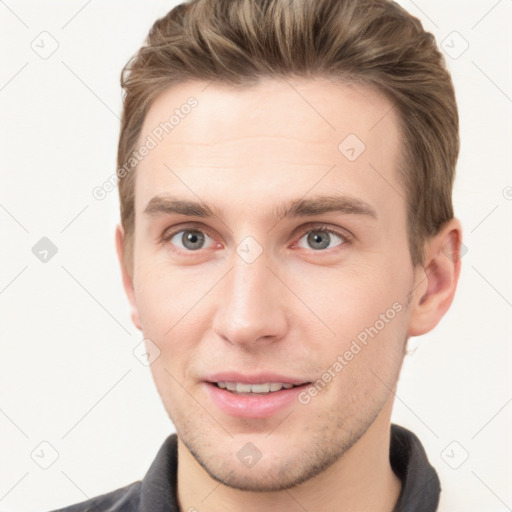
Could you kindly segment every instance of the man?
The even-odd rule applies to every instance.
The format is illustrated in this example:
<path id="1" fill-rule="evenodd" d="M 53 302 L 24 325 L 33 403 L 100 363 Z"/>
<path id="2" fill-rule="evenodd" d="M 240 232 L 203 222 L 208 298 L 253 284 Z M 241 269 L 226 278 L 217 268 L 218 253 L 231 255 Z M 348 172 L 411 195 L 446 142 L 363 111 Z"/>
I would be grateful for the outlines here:
<path id="1" fill-rule="evenodd" d="M 451 80 L 432 36 L 397 4 L 383 0 L 199 0 L 179 5 L 153 25 L 147 41 L 122 72 L 125 95 L 118 154 L 121 221 L 116 233 L 117 250 L 134 323 L 143 333 L 157 389 L 176 430 L 163 445 L 143 480 L 64 510 L 154 511 L 388 511 L 438 511 L 440 482 L 416 435 L 390 422 L 393 400 L 408 338 L 433 330 L 451 305 L 460 271 L 461 224 L 453 215 L 451 192 L 459 146 L 457 109 Z"/>

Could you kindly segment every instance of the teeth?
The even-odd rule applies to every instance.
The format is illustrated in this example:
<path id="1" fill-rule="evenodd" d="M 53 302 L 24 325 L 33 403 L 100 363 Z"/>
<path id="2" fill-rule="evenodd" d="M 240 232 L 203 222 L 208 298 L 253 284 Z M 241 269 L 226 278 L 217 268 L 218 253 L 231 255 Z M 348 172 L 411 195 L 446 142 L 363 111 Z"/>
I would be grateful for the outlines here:
<path id="1" fill-rule="evenodd" d="M 224 382 L 226 389 L 228 389 L 230 391 L 236 391 L 236 383 L 226 382 L 225 384 Z"/>
<path id="2" fill-rule="evenodd" d="M 255 393 L 267 393 L 272 390 L 271 389 L 271 384 L 267 383 L 263 383 L 261 384 L 247 385 L 246 387 L 251 389 L 247 389 L 247 391 Z M 275 385 L 279 388 L 271 391 L 277 391 L 280 387 L 279 383 Z M 237 389 L 239 389 L 238 387 L 237 385 Z"/>
<path id="3" fill-rule="evenodd" d="M 230 382 L 216 382 L 217 386 L 222 389 L 226 389 L 229 391 L 237 393 L 248 393 L 265 394 L 278 391 L 282 389 L 289 389 L 293 387 L 293 385 L 288 383 L 267 383 L 253 384 Z"/>

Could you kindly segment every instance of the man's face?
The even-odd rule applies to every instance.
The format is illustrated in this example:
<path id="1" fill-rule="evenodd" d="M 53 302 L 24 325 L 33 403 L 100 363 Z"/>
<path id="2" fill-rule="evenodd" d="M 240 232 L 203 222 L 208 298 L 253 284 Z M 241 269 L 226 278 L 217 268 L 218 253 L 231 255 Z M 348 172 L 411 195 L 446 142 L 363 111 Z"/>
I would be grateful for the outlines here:
<path id="1" fill-rule="evenodd" d="M 158 347 L 161 355 L 150 365 L 157 388 L 181 441 L 211 476 L 229 486 L 251 490 L 270 490 L 289 487 L 319 473 L 335 461 L 376 424 L 386 436 L 394 389 L 403 357 L 409 322 L 408 296 L 415 280 L 407 242 L 405 201 L 397 170 L 401 146 L 397 118 L 386 98 L 368 87 L 336 84 L 323 80 L 266 81 L 242 91 L 212 84 L 190 83 L 172 87 L 158 97 L 146 116 L 139 143 L 162 134 L 158 127 L 193 96 L 197 101 L 156 146 L 152 148 L 137 169 L 133 284 L 137 315 L 144 336 Z M 175 214 L 164 199 L 201 203 L 215 213 L 201 216 L 198 208 Z M 268 393 L 270 383 L 302 386 Z M 255 388 L 240 386 L 233 392 L 219 387 L 250 383 L 263 385 Z M 321 207 L 337 203 L 342 209 L 327 211 Z"/>

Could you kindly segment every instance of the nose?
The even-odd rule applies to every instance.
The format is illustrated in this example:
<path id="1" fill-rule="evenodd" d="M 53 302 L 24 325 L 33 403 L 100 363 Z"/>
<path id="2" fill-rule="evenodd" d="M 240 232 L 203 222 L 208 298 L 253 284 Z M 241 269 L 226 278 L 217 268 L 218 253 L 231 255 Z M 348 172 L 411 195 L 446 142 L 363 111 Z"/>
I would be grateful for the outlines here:
<path id="1" fill-rule="evenodd" d="M 282 283 L 267 266 L 268 260 L 262 255 L 254 262 L 248 263 L 235 255 L 233 267 L 220 284 L 216 298 L 218 306 L 214 317 L 213 328 L 214 332 L 225 341 L 248 348 L 266 346 L 283 338 L 288 327 L 286 292 L 286 288 Z"/>

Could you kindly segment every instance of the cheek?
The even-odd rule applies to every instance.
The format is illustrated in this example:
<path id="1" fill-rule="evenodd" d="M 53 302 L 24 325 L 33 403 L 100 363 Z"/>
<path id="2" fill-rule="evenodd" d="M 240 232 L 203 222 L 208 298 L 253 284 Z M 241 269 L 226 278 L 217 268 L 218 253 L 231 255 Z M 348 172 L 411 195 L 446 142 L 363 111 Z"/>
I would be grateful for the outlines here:
<path id="1" fill-rule="evenodd" d="M 169 313 L 173 310 L 172 306 L 176 301 L 165 287 L 159 282 L 155 282 L 151 280 L 147 280 L 142 287 L 135 289 L 136 298 L 140 321 L 144 335 L 150 338 L 154 336 L 160 338 L 173 324 L 173 318 Z"/>
<path id="2" fill-rule="evenodd" d="M 404 299 L 407 289 L 404 278 L 405 272 L 400 276 L 383 270 L 385 266 L 375 265 L 336 273 L 336 279 L 315 280 L 321 283 L 324 294 L 316 293 L 316 311 L 333 332 L 325 336 L 311 336 L 310 352 L 306 357 L 312 361 L 317 361 L 323 373 L 321 380 L 332 382 L 330 398 L 337 403 L 341 400 L 350 400 L 345 396 L 348 391 L 355 403 L 360 403 L 366 395 L 381 404 L 393 386 L 402 363 L 407 321 L 406 303 Z"/>
<path id="3" fill-rule="evenodd" d="M 348 415 L 352 414 L 356 415 L 362 404 L 370 411 L 372 402 L 377 409 L 384 403 L 395 384 L 403 361 L 407 320 L 407 312 L 401 304 L 395 302 L 389 307 L 380 307 L 378 301 L 374 304 L 365 303 L 362 315 L 350 317 L 346 322 L 341 317 L 338 323 L 338 334 L 331 344 L 322 346 L 319 342 L 315 357 L 321 357 L 322 374 L 320 379 L 328 388 L 325 399 L 332 404 L 343 404 Z"/>
<path id="4" fill-rule="evenodd" d="M 307 280 L 295 283 L 294 289 L 303 302 L 310 310 L 307 316 L 311 324 L 318 323 L 319 327 L 323 325 L 329 329 L 332 339 L 347 340 L 351 339 L 376 323 L 381 326 L 381 315 L 386 315 L 384 321 L 395 318 L 398 309 L 405 309 L 405 298 L 407 294 L 406 273 L 400 274 L 384 261 L 378 263 L 362 265 L 352 265 L 337 269 L 326 269 L 316 270 Z"/>
<path id="5" fill-rule="evenodd" d="M 208 281 L 204 274 L 191 276 L 185 271 L 174 271 L 170 268 L 168 263 L 162 263 L 149 259 L 147 264 L 141 265 L 137 268 L 138 272 L 134 280 L 135 295 L 140 319 L 144 332 L 150 333 L 161 339 L 168 338 L 173 330 L 178 327 L 182 319 L 194 312 L 194 307 L 208 290 Z"/>
<path id="6" fill-rule="evenodd" d="M 209 313 L 205 309 L 208 303 L 206 296 L 212 285 L 206 271 L 193 276 L 182 270 L 173 272 L 169 266 L 157 263 L 138 268 L 139 272 L 134 282 L 136 299 L 143 335 L 153 341 L 160 350 L 160 355 L 151 368 L 157 387 L 161 385 L 165 387 L 174 386 L 174 382 L 168 371 L 180 382 L 187 378 L 190 367 L 190 361 L 194 359 L 194 352 L 204 333 L 204 326 L 209 322 Z"/>

